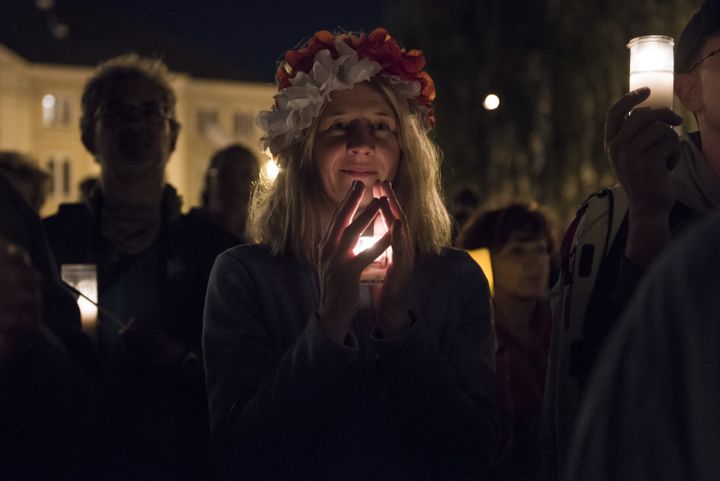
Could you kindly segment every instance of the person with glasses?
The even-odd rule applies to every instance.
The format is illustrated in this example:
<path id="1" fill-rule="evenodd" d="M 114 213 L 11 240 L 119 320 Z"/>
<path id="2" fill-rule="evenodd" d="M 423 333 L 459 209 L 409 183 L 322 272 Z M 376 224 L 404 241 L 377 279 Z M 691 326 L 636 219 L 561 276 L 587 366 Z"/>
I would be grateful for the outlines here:
<path id="1" fill-rule="evenodd" d="M 82 97 L 81 140 L 100 167 L 99 181 L 84 203 L 62 205 L 56 215 L 44 220 L 50 243 L 59 264 L 90 264 L 96 266 L 100 311 L 96 343 L 106 367 L 105 443 L 107 447 L 102 478 L 137 479 L 202 479 L 207 423 L 200 350 L 203 306 L 207 279 L 215 256 L 231 245 L 219 229 L 200 229 L 180 211 L 181 201 L 174 188 L 166 182 L 166 168 L 181 129 L 176 117 L 176 96 L 170 85 L 166 66 L 158 60 L 126 55 L 103 62 L 86 85 Z M 121 329 L 113 319 L 125 325 Z"/>
<path id="2" fill-rule="evenodd" d="M 706 0 L 684 29 L 678 40 L 675 55 L 675 94 L 684 108 L 692 112 L 697 121 L 698 131 L 679 136 L 672 127 L 682 124 L 682 118 L 669 109 L 632 109 L 648 97 L 649 88 L 641 88 L 624 95 L 606 113 L 605 146 L 620 185 L 593 195 L 578 211 L 578 215 L 566 233 L 563 245 L 561 278 L 556 286 L 548 379 L 544 403 L 542 446 L 547 450 L 544 478 L 555 476 L 565 463 L 580 399 L 597 357 L 645 271 L 676 236 L 697 220 L 720 206 L 720 55 L 720 0 Z"/>

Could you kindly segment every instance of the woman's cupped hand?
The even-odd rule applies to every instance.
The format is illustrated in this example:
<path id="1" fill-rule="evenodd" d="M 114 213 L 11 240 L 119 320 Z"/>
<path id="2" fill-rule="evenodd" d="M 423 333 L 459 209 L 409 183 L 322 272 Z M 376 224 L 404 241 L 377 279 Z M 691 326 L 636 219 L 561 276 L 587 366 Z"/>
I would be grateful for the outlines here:
<path id="1" fill-rule="evenodd" d="M 411 278 L 414 254 L 406 220 L 389 182 L 376 182 L 373 187 L 374 198 L 361 213 L 356 216 L 364 195 L 365 187 L 361 181 L 354 181 L 344 200 L 335 211 L 320 249 L 318 272 L 320 289 L 319 319 L 333 340 L 342 344 L 350 329 L 353 318 L 360 304 L 360 280 L 363 270 L 392 245 L 393 252 L 392 259 L 387 268 L 384 283 L 372 287 L 372 297 L 377 323 L 383 337 L 391 337 L 400 333 L 411 324 L 407 308 L 408 288 Z M 352 251 L 362 234 L 379 215 L 387 226 L 387 232 L 372 246 L 357 254 Z"/>

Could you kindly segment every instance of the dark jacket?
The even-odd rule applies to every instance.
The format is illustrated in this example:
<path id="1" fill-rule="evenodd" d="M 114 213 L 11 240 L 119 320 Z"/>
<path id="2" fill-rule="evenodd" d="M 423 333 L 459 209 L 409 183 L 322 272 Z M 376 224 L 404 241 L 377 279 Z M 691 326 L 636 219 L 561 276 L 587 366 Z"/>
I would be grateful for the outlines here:
<path id="1" fill-rule="evenodd" d="M 0 367 L 0 479 L 76 479 L 86 477 L 89 472 L 88 461 L 93 459 L 94 430 L 97 411 L 97 382 L 100 373 L 98 360 L 90 340 L 81 332 L 79 311 L 71 294 L 62 286 L 48 247 L 46 236 L 36 213 L 0 174 L 0 238 L 23 247 L 31 258 L 33 267 L 42 277 L 43 311 L 43 325 L 40 333 L 26 342 L 18 352 Z"/>
<path id="2" fill-rule="evenodd" d="M 244 245 L 218 256 L 209 285 L 205 319 L 204 347 L 214 447 L 225 463 L 227 479 L 357 479 L 378 480 L 445 479 L 481 479 L 496 452 L 499 430 L 491 362 L 492 340 L 488 285 L 479 267 L 464 253 L 450 248 L 441 255 L 417 259 L 412 280 L 410 307 L 415 324 L 398 337 L 383 339 L 373 327 L 373 316 L 366 288 L 361 291 L 362 302 L 345 345 L 331 341 L 316 316 L 319 299 L 315 272 L 290 255 L 272 255 L 268 246 Z"/>
<path id="3" fill-rule="evenodd" d="M 158 239 L 146 251 L 137 255 L 126 255 L 119 252 L 101 234 L 102 195 L 97 189 L 87 204 L 62 204 L 57 214 L 45 220 L 50 242 L 59 264 L 95 264 L 97 268 L 99 304 L 105 306 L 109 290 L 121 287 L 121 292 L 132 292 L 132 283 L 140 277 L 155 289 L 149 301 L 159 313 L 153 321 L 158 323 L 166 334 L 190 349 L 180 364 L 172 366 L 159 366 L 128 358 L 112 359 L 101 346 L 101 354 L 109 368 L 103 384 L 106 395 L 104 437 L 106 448 L 103 475 L 117 478 L 174 479 L 197 479 L 204 476 L 207 439 L 207 407 L 201 358 L 202 316 L 207 279 L 216 255 L 232 245 L 231 241 L 217 228 L 180 214 L 180 203 L 173 187 L 165 186 L 162 207 L 162 226 Z M 142 310 L 140 299 L 122 297 L 120 306 L 123 314 L 114 316 L 125 322 Z M 136 277 L 128 279 L 126 272 L 134 272 Z M 110 322 L 101 314 L 100 322 Z M 151 250 L 156 253 L 150 256 L 145 255 Z"/>

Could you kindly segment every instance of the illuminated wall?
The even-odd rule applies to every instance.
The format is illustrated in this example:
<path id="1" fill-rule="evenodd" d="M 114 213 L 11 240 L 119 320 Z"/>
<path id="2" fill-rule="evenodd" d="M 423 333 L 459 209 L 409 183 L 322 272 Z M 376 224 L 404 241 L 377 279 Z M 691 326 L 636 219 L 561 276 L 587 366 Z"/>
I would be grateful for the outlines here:
<path id="1" fill-rule="evenodd" d="M 79 198 L 78 184 L 84 177 L 97 175 L 100 170 L 92 157 L 81 144 L 79 131 L 80 101 L 83 86 L 94 70 L 90 67 L 38 64 L 28 62 L 0 43 L 0 150 L 18 150 L 31 155 L 53 176 L 52 191 L 43 210 L 43 216 L 55 212 L 59 203 L 75 201 Z M 173 84 L 178 98 L 177 115 L 182 127 L 177 146 L 168 166 L 168 181 L 176 187 L 183 198 L 185 210 L 199 203 L 204 171 L 212 153 L 232 142 L 239 142 L 256 151 L 259 160 L 264 158 L 258 148 L 258 140 L 261 133 L 253 121 L 256 114 L 271 105 L 276 86 L 269 84 L 193 78 L 187 74 L 173 73 Z"/>

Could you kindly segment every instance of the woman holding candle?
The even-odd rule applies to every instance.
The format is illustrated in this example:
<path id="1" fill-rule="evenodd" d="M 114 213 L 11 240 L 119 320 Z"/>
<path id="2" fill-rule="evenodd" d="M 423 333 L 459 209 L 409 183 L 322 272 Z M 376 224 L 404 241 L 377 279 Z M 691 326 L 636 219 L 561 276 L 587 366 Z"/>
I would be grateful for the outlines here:
<path id="1" fill-rule="evenodd" d="M 281 171 L 274 183 L 261 184 L 253 196 L 248 233 L 256 244 L 237 247 L 218 257 L 211 277 L 206 304 L 204 342 L 213 441 L 228 478 L 357 479 L 477 478 L 492 461 L 498 438 L 497 412 L 494 403 L 488 285 L 481 271 L 465 253 L 442 247 L 450 242 L 450 222 L 439 192 L 438 152 L 426 134 L 433 121 L 431 103 L 435 91 L 420 51 L 405 51 L 381 28 L 368 34 L 317 32 L 302 49 L 288 51 L 277 75 L 279 89 L 273 110 L 259 115 L 266 147 L 278 159 Z M 390 246 L 393 252 L 380 284 L 360 285 L 362 271 Z M 378 219 L 387 230 L 372 247 L 356 255 L 352 251 L 360 236 Z"/>

